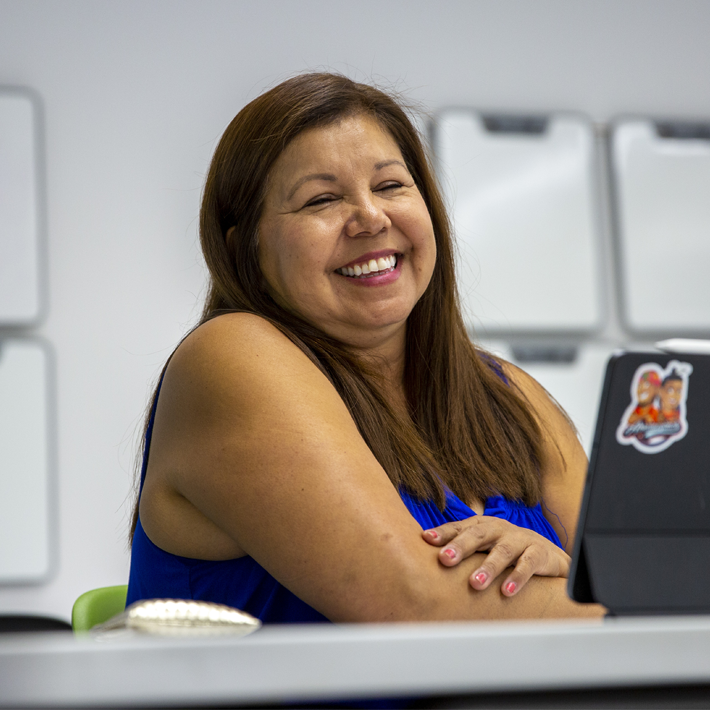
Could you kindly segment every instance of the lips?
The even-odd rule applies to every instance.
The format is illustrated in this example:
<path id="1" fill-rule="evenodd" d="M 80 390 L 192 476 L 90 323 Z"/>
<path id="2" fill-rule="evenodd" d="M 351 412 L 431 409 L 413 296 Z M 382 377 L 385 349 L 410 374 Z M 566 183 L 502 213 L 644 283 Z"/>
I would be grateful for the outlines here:
<path id="1" fill-rule="evenodd" d="M 377 260 L 378 258 L 395 255 L 396 256 L 401 256 L 401 253 L 394 249 L 391 248 L 387 249 L 375 250 L 360 255 L 356 258 L 340 267 L 341 268 L 350 267 L 354 267 L 355 264 L 361 264 L 365 262 L 368 262 L 373 259 Z"/>
<path id="2" fill-rule="evenodd" d="M 350 265 L 336 269 L 336 273 L 346 276 L 356 278 L 365 278 L 392 272 L 396 267 L 398 259 L 397 255 L 393 253 L 377 257 L 373 256 L 368 259 L 366 257 L 371 255 L 366 255 Z"/>

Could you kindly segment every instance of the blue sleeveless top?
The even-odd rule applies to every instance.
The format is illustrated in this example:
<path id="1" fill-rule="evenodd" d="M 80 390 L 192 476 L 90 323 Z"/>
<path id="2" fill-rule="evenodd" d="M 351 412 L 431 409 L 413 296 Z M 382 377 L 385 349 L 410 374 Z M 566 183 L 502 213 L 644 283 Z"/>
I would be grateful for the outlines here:
<path id="1" fill-rule="evenodd" d="M 282 585 L 252 558 L 248 556 L 224 561 L 211 561 L 183 557 L 166 552 L 152 542 L 143 529 L 139 518 L 133 539 L 127 605 L 143 599 L 164 598 L 205 600 L 223 604 L 243 610 L 267 623 L 329 622 L 327 618 L 297 597 Z M 562 547 L 554 530 L 543 515 L 540 503 L 532 508 L 496 495 L 486 500 L 485 515 L 499 517 L 519 526 L 533 530 Z M 403 490 L 399 492 L 405 505 L 424 530 L 449 522 L 458 521 L 474 516 L 475 512 L 449 490 L 446 494 L 446 508 L 441 512 L 433 501 L 418 501 Z M 146 435 L 140 490 L 144 483 L 155 415 L 161 380 L 151 412 Z"/>

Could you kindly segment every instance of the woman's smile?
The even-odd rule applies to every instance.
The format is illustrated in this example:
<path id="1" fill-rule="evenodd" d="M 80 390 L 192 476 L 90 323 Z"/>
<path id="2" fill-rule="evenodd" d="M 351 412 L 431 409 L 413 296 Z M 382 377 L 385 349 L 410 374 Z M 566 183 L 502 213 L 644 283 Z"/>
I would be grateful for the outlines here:
<path id="1" fill-rule="evenodd" d="M 363 255 L 349 264 L 336 270 L 340 275 L 354 280 L 362 285 L 372 286 L 390 283 L 398 278 L 401 272 L 402 255 L 390 250 L 374 252 Z"/>

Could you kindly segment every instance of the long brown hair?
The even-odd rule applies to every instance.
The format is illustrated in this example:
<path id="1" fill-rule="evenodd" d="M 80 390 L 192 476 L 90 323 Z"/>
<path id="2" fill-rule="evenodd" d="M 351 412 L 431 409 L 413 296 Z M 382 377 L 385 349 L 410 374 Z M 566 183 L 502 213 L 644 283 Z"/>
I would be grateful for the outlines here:
<path id="1" fill-rule="evenodd" d="M 463 500 L 482 499 L 498 494 L 533 505 L 540 500 L 541 432 L 524 398 L 506 382 L 496 362 L 471 344 L 460 311 L 456 287 L 452 235 L 444 204 L 420 137 L 400 103 L 385 92 L 336 74 L 310 73 L 291 78 L 250 102 L 231 122 L 218 145 L 207 176 L 200 214 L 200 241 L 211 278 L 201 323 L 226 312 L 250 312 L 266 318 L 292 340 L 328 378 L 345 402 L 364 439 L 396 488 L 402 487 L 421 499 L 432 499 L 443 509 L 446 486 Z M 361 114 L 374 118 L 394 138 L 428 208 L 433 223 L 437 254 L 432 280 L 408 319 L 405 370 L 405 388 L 409 409 L 408 416 L 393 409 L 377 387 L 378 376 L 347 347 L 278 305 L 264 288 L 257 255 L 258 231 L 270 168 L 288 144 L 301 132 Z M 130 534 L 134 531 L 138 514 L 137 500 Z"/>

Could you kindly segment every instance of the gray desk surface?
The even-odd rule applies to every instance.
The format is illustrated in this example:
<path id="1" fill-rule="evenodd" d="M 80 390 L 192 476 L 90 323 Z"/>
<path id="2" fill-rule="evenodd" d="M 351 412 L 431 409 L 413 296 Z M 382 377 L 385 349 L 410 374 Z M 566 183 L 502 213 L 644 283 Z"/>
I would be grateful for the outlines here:
<path id="1" fill-rule="evenodd" d="M 471 694 L 514 691 L 644 687 L 666 685 L 710 685 L 710 617 L 659 618 L 613 619 L 602 622 L 519 622 L 380 625 L 326 625 L 266 627 L 245 638 L 182 638 L 150 637 L 127 633 L 104 641 L 61 634 L 0 635 L 0 706 L 82 706 L 247 704 L 373 696 Z"/>

